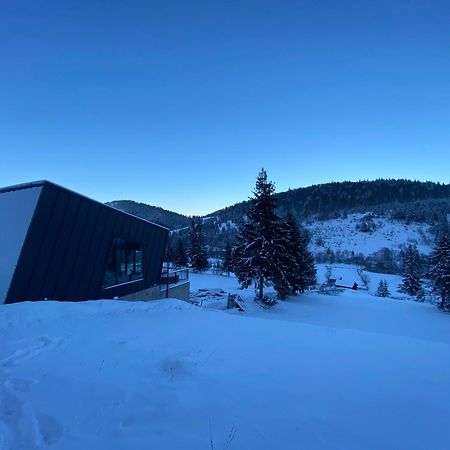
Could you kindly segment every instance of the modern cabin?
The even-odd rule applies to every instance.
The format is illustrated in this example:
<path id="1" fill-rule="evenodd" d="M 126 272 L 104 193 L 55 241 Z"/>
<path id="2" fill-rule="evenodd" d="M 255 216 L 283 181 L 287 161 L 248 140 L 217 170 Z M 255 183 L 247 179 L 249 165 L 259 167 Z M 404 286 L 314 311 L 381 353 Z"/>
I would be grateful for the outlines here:
<path id="1" fill-rule="evenodd" d="M 108 206 L 48 181 L 39 181 L 0 189 L 0 304 L 48 299 L 53 300 L 74 301 L 117 298 L 146 300 L 159 298 L 163 296 L 160 284 L 163 257 L 169 234 L 168 229 Z"/>

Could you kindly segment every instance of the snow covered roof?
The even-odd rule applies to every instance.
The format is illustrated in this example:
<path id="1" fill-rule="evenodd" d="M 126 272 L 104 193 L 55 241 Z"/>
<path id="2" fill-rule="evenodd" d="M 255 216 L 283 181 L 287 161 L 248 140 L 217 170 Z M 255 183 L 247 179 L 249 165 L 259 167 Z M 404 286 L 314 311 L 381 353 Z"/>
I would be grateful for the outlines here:
<path id="1" fill-rule="evenodd" d="M 335 284 L 336 286 L 349 287 L 353 287 L 355 284 L 358 285 L 358 283 L 356 280 L 348 278 L 338 277 L 337 278 Z"/>

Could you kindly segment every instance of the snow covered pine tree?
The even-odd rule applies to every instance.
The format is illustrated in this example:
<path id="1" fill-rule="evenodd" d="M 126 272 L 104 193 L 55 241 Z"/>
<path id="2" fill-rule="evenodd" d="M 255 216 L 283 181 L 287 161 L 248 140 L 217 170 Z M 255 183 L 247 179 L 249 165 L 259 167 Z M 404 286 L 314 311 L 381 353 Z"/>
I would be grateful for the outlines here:
<path id="1" fill-rule="evenodd" d="M 274 194 L 275 188 L 273 183 L 267 180 L 267 173 L 263 168 L 257 177 L 256 184 L 247 214 L 247 219 L 240 228 L 237 234 L 237 244 L 234 251 L 235 273 L 242 287 L 247 288 L 255 281 L 257 292 L 257 298 L 262 301 L 266 301 L 264 294 L 264 286 L 271 282 L 280 298 L 284 298 L 290 293 L 287 270 L 295 263 L 287 251 L 287 228 L 285 222 L 274 212 L 277 204 Z"/>
<path id="2" fill-rule="evenodd" d="M 317 282 L 316 277 L 316 269 L 313 257 L 311 253 L 308 249 L 308 241 L 306 237 L 305 232 L 300 230 L 295 219 L 292 214 L 288 214 L 286 221 L 288 237 L 288 251 L 292 258 L 294 263 L 291 269 L 288 273 L 290 286 L 292 290 L 292 294 L 302 293 L 306 290 L 315 286 Z"/>
<path id="3" fill-rule="evenodd" d="M 229 278 L 231 272 L 233 271 L 233 251 L 231 246 L 229 242 L 227 242 L 225 250 L 223 265 L 222 267 L 224 272 L 226 272 L 226 273 Z"/>
<path id="4" fill-rule="evenodd" d="M 388 284 L 386 280 L 380 280 L 379 284 L 377 289 L 376 296 L 381 297 L 389 297 L 390 295 L 389 289 L 388 288 Z"/>
<path id="5" fill-rule="evenodd" d="M 415 297 L 416 301 L 423 301 L 423 295 L 421 295 L 423 290 L 420 278 L 417 272 L 417 263 L 416 256 L 417 250 L 410 245 L 409 245 L 407 249 L 404 261 L 402 270 L 403 274 L 403 279 L 400 285 L 398 290 L 400 293 L 404 293 L 412 297 Z"/>
<path id="6" fill-rule="evenodd" d="M 241 227 L 237 235 L 237 243 L 234 253 L 234 267 L 236 275 L 242 287 L 246 288 L 254 281 L 257 288 L 257 296 L 259 300 L 265 301 L 264 292 L 264 285 L 272 284 L 280 299 L 284 299 L 293 292 L 301 292 L 315 283 L 315 269 L 311 254 L 307 250 L 301 236 L 297 236 L 298 240 L 294 248 L 293 241 L 295 237 L 296 224 L 289 223 L 277 215 L 275 211 L 277 204 L 274 194 L 275 188 L 273 183 L 267 180 L 267 173 L 263 168 L 257 177 L 256 185 L 247 215 L 247 219 Z"/>
<path id="7" fill-rule="evenodd" d="M 444 234 L 440 239 L 437 247 L 432 254 L 430 258 L 430 270 L 427 272 L 432 281 L 433 292 L 437 293 L 441 297 L 439 305 L 440 308 L 446 311 L 450 311 L 450 243 L 446 234 Z"/>
<path id="8" fill-rule="evenodd" d="M 176 248 L 174 252 L 173 259 L 174 265 L 177 267 L 186 267 L 188 260 L 187 256 L 182 239 L 178 238 L 177 244 Z"/>
<path id="9" fill-rule="evenodd" d="M 207 269 L 209 265 L 205 243 L 205 235 L 203 231 L 203 226 L 201 218 L 193 218 L 189 232 L 189 241 L 188 254 L 190 263 L 192 268 L 194 272 L 201 272 Z"/>

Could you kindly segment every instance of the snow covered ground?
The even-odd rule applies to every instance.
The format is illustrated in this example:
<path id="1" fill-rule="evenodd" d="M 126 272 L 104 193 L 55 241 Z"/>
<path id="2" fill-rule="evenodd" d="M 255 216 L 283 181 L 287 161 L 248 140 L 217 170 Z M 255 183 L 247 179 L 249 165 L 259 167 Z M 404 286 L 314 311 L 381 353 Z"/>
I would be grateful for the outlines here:
<path id="1" fill-rule="evenodd" d="M 401 221 L 391 220 L 381 217 L 375 217 L 374 222 L 376 229 L 371 232 L 362 232 L 357 230 L 357 226 L 364 214 L 354 213 L 345 218 L 340 218 L 324 221 L 317 221 L 305 226 L 311 232 L 311 248 L 314 252 L 323 251 L 330 247 L 334 252 L 341 251 L 348 251 L 367 256 L 385 248 L 397 251 L 410 244 L 416 245 L 420 253 L 429 254 L 434 244 L 434 239 L 428 224 L 407 224 Z M 323 241 L 322 245 L 317 245 L 318 239 Z"/>
<path id="2" fill-rule="evenodd" d="M 190 274 L 191 290 L 194 294 L 200 289 L 220 289 L 235 294 L 252 297 L 253 293 L 250 289 L 246 291 L 241 290 L 233 274 L 229 277 L 221 276 L 216 276 L 211 273 L 195 274 Z M 355 282 L 362 288 L 364 287 L 355 265 L 339 263 L 340 264 L 316 264 L 317 272 L 317 278 L 319 283 L 325 283 L 327 268 L 331 268 L 331 277 L 335 279 L 341 278 L 346 281 Z M 398 288 L 402 281 L 402 277 L 399 275 L 378 273 L 363 271 L 368 278 L 368 293 L 375 295 L 378 285 L 381 280 L 387 280 L 390 293 L 396 297 L 405 297 L 404 295 L 397 292 Z M 270 288 L 266 291 L 271 292 Z"/>
<path id="3" fill-rule="evenodd" d="M 238 291 L 236 279 L 205 274 L 191 276 L 192 288 L 243 293 L 246 312 L 222 311 L 224 303 L 205 301 L 205 309 L 172 299 L 150 302 L 97 301 L 80 303 L 39 302 L 0 306 L 0 449 L 114 450 L 119 449 L 246 449 L 342 449 L 443 450 L 449 448 L 447 429 L 450 417 L 450 316 L 429 305 L 374 297 L 366 293 L 349 291 L 337 296 L 310 294 L 279 303 L 270 310 L 261 309 L 250 300 L 251 291 Z"/>

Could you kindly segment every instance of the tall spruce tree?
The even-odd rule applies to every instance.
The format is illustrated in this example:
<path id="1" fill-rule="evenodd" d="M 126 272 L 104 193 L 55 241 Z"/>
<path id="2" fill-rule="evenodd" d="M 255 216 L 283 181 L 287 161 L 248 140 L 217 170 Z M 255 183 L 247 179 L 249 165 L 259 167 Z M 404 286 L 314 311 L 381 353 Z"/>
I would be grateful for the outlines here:
<path id="1" fill-rule="evenodd" d="M 226 245 L 224 259 L 222 268 L 229 278 L 231 272 L 233 271 L 233 251 L 232 247 L 228 241 Z"/>
<path id="2" fill-rule="evenodd" d="M 182 240 L 180 236 L 177 241 L 176 247 L 173 256 L 173 261 L 175 266 L 178 267 L 186 267 L 188 260 L 187 254 Z"/>
<path id="3" fill-rule="evenodd" d="M 295 272 L 298 268 L 297 262 L 289 250 L 290 249 L 289 234 L 289 228 L 286 221 L 282 218 L 279 218 L 278 227 L 278 231 L 272 240 L 273 252 L 273 261 L 272 272 L 268 278 L 277 293 L 279 299 L 285 299 L 293 292 L 291 281 Z"/>
<path id="4" fill-rule="evenodd" d="M 286 221 L 286 229 L 288 241 L 287 251 L 291 258 L 292 263 L 287 274 L 292 295 L 303 291 L 303 252 L 302 254 L 303 249 L 302 240 L 298 226 L 292 214 L 288 214 Z"/>
<path id="5" fill-rule="evenodd" d="M 439 307 L 447 311 L 450 311 L 450 243 L 447 235 L 443 234 L 441 237 L 437 246 L 430 258 L 430 267 L 428 274 L 432 281 L 433 292 L 437 294 L 441 297 Z"/>
<path id="6" fill-rule="evenodd" d="M 421 292 L 422 288 L 420 277 L 417 272 L 417 261 L 416 257 L 417 251 L 410 244 L 407 249 L 403 264 L 402 270 L 403 274 L 403 278 L 402 282 L 399 287 L 399 292 L 404 293 L 410 296 L 416 297 Z"/>
<path id="7" fill-rule="evenodd" d="M 292 214 L 287 215 L 286 222 L 288 237 L 288 246 L 287 250 L 292 258 L 292 264 L 288 273 L 288 280 L 293 294 L 300 293 L 316 285 L 316 268 L 314 262 L 314 258 L 308 248 L 308 242 L 305 232 L 300 230 L 296 221 Z"/>
<path id="8" fill-rule="evenodd" d="M 194 272 L 201 272 L 207 269 L 209 265 L 208 260 L 205 242 L 205 235 L 203 230 L 203 226 L 201 218 L 193 218 L 189 232 L 189 241 L 188 254 L 190 263 L 192 268 Z"/>
<path id="9" fill-rule="evenodd" d="M 308 248 L 308 241 L 307 236 L 305 230 L 300 229 L 301 247 L 301 252 L 303 264 L 302 269 L 302 288 L 301 292 L 307 289 L 310 289 L 316 286 L 317 282 L 317 271 L 313 255 Z"/>
<path id="10" fill-rule="evenodd" d="M 264 300 L 264 285 L 271 283 L 277 292 L 279 298 L 285 298 L 290 292 L 289 277 L 288 273 L 293 263 L 291 255 L 287 252 L 288 244 L 288 236 L 286 223 L 275 213 L 277 204 L 274 194 L 275 188 L 273 183 L 268 181 L 266 172 L 263 168 L 257 177 L 256 184 L 247 214 L 247 219 L 240 228 L 237 234 L 237 244 L 234 252 L 235 270 L 236 275 L 242 287 L 247 288 L 254 282 L 257 287 L 257 299 Z"/>

